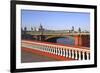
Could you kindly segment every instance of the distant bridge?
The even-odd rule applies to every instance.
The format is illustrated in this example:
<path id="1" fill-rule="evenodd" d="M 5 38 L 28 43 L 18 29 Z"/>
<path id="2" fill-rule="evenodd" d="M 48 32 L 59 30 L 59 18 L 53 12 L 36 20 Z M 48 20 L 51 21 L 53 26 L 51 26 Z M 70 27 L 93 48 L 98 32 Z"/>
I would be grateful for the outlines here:
<path id="1" fill-rule="evenodd" d="M 80 32 L 82 33 L 77 32 L 73 32 L 59 31 L 26 31 L 25 34 L 31 35 L 33 39 L 43 41 L 56 42 L 56 41 L 58 38 L 69 37 L 74 39 L 75 41 L 75 45 L 78 46 L 82 46 L 89 47 L 90 45 L 90 33 L 86 32 Z"/>
<path id="2" fill-rule="evenodd" d="M 42 31 L 44 32 L 38 31 L 26 31 L 27 34 L 36 35 L 59 35 L 57 36 L 62 35 L 63 36 L 70 35 L 68 36 L 77 35 L 90 35 L 90 33 L 88 32 L 80 32 L 82 33 L 76 32 L 72 32 L 60 31 Z"/>

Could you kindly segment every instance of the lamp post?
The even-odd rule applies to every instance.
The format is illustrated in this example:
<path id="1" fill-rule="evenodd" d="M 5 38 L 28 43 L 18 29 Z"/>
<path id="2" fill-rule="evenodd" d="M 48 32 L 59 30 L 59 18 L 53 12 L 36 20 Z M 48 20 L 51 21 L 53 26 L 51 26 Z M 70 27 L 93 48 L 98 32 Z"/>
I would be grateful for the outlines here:
<path id="1" fill-rule="evenodd" d="M 81 30 L 80 26 L 78 30 L 79 34 L 79 46 L 81 46 L 82 45 L 81 40 Z"/>
<path id="2" fill-rule="evenodd" d="M 39 40 L 42 41 L 43 41 L 43 32 L 44 30 L 42 25 L 40 23 L 40 29 L 39 27 L 40 35 Z"/>

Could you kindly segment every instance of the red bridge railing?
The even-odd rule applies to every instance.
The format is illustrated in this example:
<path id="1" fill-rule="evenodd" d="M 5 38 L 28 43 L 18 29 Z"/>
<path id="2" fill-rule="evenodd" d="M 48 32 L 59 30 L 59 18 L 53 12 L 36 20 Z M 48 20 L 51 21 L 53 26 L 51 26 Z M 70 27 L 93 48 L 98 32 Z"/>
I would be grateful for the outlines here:
<path id="1" fill-rule="evenodd" d="M 32 41 L 27 41 L 23 40 L 22 43 L 22 47 L 31 48 L 37 50 L 46 52 L 51 53 L 55 55 L 62 56 L 67 58 L 71 58 L 77 60 L 90 60 L 90 49 L 89 48 L 85 48 L 85 49 L 81 47 L 81 48 L 76 47 L 72 47 L 60 45 L 51 44 L 45 43 L 36 42 Z"/>

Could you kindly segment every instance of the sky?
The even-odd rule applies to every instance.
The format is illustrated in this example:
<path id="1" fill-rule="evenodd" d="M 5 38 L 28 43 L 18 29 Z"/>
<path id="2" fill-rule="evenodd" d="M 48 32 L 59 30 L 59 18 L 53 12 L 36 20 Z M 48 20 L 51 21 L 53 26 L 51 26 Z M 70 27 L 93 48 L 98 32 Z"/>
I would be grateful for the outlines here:
<path id="1" fill-rule="evenodd" d="M 56 11 L 58 12 L 54 11 L 43 11 L 29 10 L 21 10 L 21 22 L 22 28 L 27 27 L 29 29 L 32 27 L 36 27 L 37 29 L 40 25 L 41 24 L 45 29 L 52 30 L 68 30 L 72 29 L 72 26 L 74 26 L 74 29 L 77 31 L 79 27 L 80 27 L 82 31 L 86 30 L 89 31 L 90 29 L 90 13 L 86 13 L 80 12 L 82 13 L 76 12 L 66 12 Z"/>

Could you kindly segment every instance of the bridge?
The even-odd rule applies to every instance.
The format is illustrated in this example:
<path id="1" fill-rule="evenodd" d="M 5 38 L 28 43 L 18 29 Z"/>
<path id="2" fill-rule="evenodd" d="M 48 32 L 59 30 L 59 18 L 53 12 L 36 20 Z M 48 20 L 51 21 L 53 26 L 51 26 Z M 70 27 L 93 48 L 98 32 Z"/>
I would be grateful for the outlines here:
<path id="1" fill-rule="evenodd" d="M 64 61 L 79 60 L 90 60 L 90 48 L 86 47 L 71 46 L 68 46 L 54 43 L 44 42 L 35 41 L 27 40 L 22 40 L 21 45 L 22 43 L 21 48 L 22 46 L 22 50 L 30 52 L 34 54 L 35 53 L 43 56 L 47 56 L 48 58 L 52 58 L 58 61 Z"/>
<path id="2" fill-rule="evenodd" d="M 79 46 L 88 47 L 90 46 L 90 33 L 88 32 L 74 32 L 60 31 L 25 31 L 24 34 L 26 34 L 31 35 L 32 39 L 40 41 L 52 42 L 56 42 L 58 38 L 64 37 L 68 37 L 73 38 L 75 42 L 75 46 Z"/>

